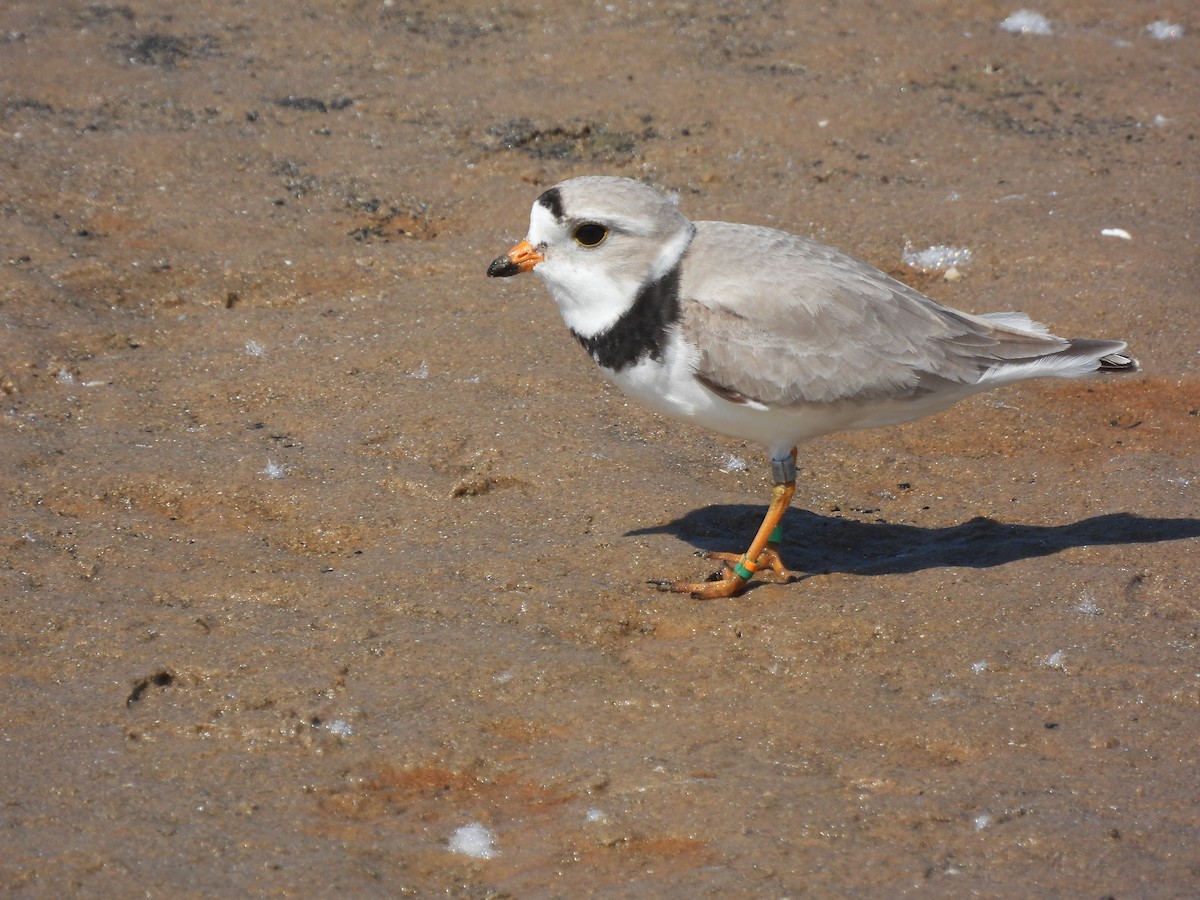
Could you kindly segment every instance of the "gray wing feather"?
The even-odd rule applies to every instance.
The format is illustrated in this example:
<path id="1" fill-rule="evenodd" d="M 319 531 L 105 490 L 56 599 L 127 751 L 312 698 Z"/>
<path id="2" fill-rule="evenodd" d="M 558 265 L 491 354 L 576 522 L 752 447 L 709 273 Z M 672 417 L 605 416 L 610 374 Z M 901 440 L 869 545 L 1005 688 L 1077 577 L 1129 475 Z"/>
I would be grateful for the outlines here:
<path id="1" fill-rule="evenodd" d="M 696 236 L 685 257 L 681 287 L 683 332 L 701 349 L 696 376 L 725 395 L 773 405 L 900 399 L 949 385 L 973 385 L 987 372 L 1010 361 L 1018 363 L 1071 349 L 1071 343 L 1050 333 L 1018 312 L 974 316 L 944 307 L 865 263 L 831 247 L 771 229 L 714 222 L 698 222 Z"/>

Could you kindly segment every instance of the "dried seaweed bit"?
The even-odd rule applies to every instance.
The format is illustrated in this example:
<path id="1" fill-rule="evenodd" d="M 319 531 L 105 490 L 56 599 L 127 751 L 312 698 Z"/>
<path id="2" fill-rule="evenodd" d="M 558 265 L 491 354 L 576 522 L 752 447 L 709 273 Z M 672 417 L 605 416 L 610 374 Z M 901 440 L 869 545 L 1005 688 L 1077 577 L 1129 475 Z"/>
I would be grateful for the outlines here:
<path id="1" fill-rule="evenodd" d="M 130 24 L 134 21 L 135 15 L 132 9 L 127 5 L 115 6 L 104 4 L 89 4 L 86 8 L 76 13 L 76 21 L 83 27 L 93 24 L 101 24 L 120 19 Z"/>
<path id="2" fill-rule="evenodd" d="M 174 68 L 179 60 L 187 58 L 189 54 L 186 42 L 179 38 L 167 34 L 151 33 L 131 42 L 129 49 L 131 61 L 141 64 Z"/>
<path id="3" fill-rule="evenodd" d="M 798 63 L 783 62 L 764 64 L 756 64 L 747 66 L 747 70 L 752 73 L 770 76 L 793 76 L 802 77 L 808 75 L 808 67 Z"/>
<path id="4" fill-rule="evenodd" d="M 4 106 L 5 115 L 23 111 L 43 113 L 53 113 L 53 109 L 51 105 L 42 101 L 25 98 L 12 98 L 5 101 Z"/>
<path id="5" fill-rule="evenodd" d="M 409 33 L 441 42 L 446 48 L 456 48 L 467 42 L 474 41 L 503 32 L 502 24 L 490 18 L 477 19 L 455 14 L 430 15 L 422 11 L 409 8 L 398 8 L 400 4 L 391 5 L 384 3 L 383 20 L 387 24 L 400 27 Z M 521 15 L 520 10 L 506 9 L 505 16 Z"/>
<path id="6" fill-rule="evenodd" d="M 297 198 L 316 191 L 320 185 L 320 181 L 317 176 L 303 173 L 301 164 L 289 159 L 284 159 L 275 163 L 271 170 L 274 175 L 278 177 L 287 191 L 293 196 Z"/>
<path id="7" fill-rule="evenodd" d="M 289 96 L 275 100 L 276 104 L 281 107 L 306 112 L 318 112 L 325 113 L 329 111 L 327 105 L 323 100 L 313 97 L 305 97 L 289 95 Z"/>
<path id="8" fill-rule="evenodd" d="M 395 236 L 425 240 L 436 237 L 437 232 L 427 204 L 422 202 L 407 206 L 382 200 L 378 198 L 353 196 L 347 199 L 346 204 L 355 214 L 366 219 L 364 223 L 357 225 L 347 233 L 356 241 L 366 243 L 378 240 L 386 241 Z"/>
<path id="9" fill-rule="evenodd" d="M 288 96 L 276 99 L 275 104 L 283 108 L 292 109 L 303 112 L 314 112 L 327 113 L 331 110 L 335 111 L 345 109 L 353 105 L 353 99 L 343 96 L 338 96 L 327 101 L 317 97 L 289 95 Z"/>
<path id="10" fill-rule="evenodd" d="M 451 490 L 450 497 L 455 499 L 460 498 L 482 496 L 496 490 L 517 486 L 521 484 L 520 479 L 512 476 L 495 476 L 480 474 L 471 474 L 459 480 Z"/>
<path id="11" fill-rule="evenodd" d="M 166 687 L 174 683 L 175 677 L 169 670 L 162 669 L 148 676 L 138 680 L 126 700 L 126 706 L 129 707 L 141 700 L 147 690 L 151 687 Z"/>
<path id="12" fill-rule="evenodd" d="M 153 32 L 130 41 L 126 48 L 129 60 L 137 64 L 156 66 L 164 68 L 175 68 L 181 60 L 210 57 L 218 54 L 219 44 L 217 38 L 211 35 L 204 35 L 194 38 L 184 38 L 163 33 Z"/>
<path id="13" fill-rule="evenodd" d="M 494 150 L 516 150 L 538 159 L 556 159 L 574 161 L 610 159 L 634 155 L 637 150 L 637 136 L 631 133 L 613 130 L 604 125 L 587 122 L 566 126 L 543 127 L 526 118 L 512 120 L 502 125 L 490 126 L 487 132 L 493 139 L 488 148 Z M 643 137 L 650 138 L 655 136 L 651 128 Z"/>
<path id="14" fill-rule="evenodd" d="M 378 213 L 383 205 L 383 201 L 377 198 L 371 198 L 353 197 L 347 200 L 347 206 L 357 211 L 370 214 Z"/>

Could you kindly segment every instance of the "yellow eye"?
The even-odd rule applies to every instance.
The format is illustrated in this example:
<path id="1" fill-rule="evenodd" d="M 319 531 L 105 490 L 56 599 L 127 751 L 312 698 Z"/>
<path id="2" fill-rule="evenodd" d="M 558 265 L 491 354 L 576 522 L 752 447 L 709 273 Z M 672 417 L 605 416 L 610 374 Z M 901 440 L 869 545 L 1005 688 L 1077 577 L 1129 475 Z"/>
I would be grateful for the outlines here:
<path id="1" fill-rule="evenodd" d="M 595 223 L 588 222 L 580 225 L 575 229 L 573 236 L 576 241 L 581 245 L 585 247 L 595 247 L 602 243 L 608 235 L 608 229 L 602 225 Z"/>

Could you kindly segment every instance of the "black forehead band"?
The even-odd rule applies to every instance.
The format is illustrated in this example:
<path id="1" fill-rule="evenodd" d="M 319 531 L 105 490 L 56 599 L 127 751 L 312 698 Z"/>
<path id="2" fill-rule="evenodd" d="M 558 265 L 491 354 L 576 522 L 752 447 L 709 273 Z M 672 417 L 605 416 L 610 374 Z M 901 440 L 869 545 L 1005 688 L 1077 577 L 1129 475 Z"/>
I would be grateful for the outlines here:
<path id="1" fill-rule="evenodd" d="M 558 221 L 562 221 L 565 217 L 565 211 L 562 201 L 561 193 L 557 187 L 553 187 L 542 193 L 537 200 L 536 203 L 547 209 L 554 217 Z"/>

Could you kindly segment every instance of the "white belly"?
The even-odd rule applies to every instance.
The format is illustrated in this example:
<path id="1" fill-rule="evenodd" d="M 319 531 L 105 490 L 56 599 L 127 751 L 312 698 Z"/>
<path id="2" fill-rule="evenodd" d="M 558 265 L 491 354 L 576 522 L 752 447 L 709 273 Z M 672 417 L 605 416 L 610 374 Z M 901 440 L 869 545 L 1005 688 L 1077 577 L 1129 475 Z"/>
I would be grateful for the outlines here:
<path id="1" fill-rule="evenodd" d="M 783 408 L 771 408 L 755 402 L 737 403 L 726 399 L 707 388 L 694 377 L 694 358 L 685 348 L 669 352 L 663 361 L 646 360 L 618 372 L 602 369 L 611 380 L 638 403 L 665 416 L 692 423 L 730 437 L 755 442 L 767 448 L 772 458 L 783 459 L 798 444 L 816 437 L 834 432 L 890 425 L 913 420 L 945 408 L 977 390 L 975 386 L 963 386 L 957 390 L 909 398 L 865 402 L 845 401 L 833 404 L 808 404 Z M 687 348 L 685 344 L 672 342 L 668 347 Z"/>

